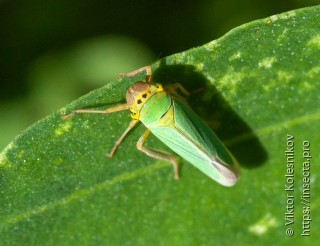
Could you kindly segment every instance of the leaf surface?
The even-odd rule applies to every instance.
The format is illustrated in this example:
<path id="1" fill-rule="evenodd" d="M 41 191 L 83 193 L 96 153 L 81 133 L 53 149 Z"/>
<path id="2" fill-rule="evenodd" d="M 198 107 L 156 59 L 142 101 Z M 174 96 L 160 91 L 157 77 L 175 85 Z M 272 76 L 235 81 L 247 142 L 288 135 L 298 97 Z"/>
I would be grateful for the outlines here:
<path id="1" fill-rule="evenodd" d="M 320 200 L 314 195 L 320 192 L 317 165 L 319 161 L 320 137 L 319 133 L 320 121 L 319 101 L 320 97 L 320 6 L 315 6 L 273 16 L 237 27 L 219 39 L 199 47 L 164 58 L 152 65 L 154 81 L 169 84 L 179 82 L 190 91 L 195 91 L 188 100 L 191 106 L 213 129 L 239 161 L 242 168 L 242 175 L 238 183 L 232 188 L 221 187 L 185 161 L 181 165 L 181 179 L 174 182 L 171 164 L 148 158 L 134 147 L 144 128 L 138 125 L 125 139 L 112 159 L 105 156 L 130 122 L 129 112 L 125 111 L 106 115 L 92 114 L 75 116 L 63 121 L 60 115 L 78 108 L 104 108 L 124 102 L 125 91 L 129 85 L 138 80 L 144 80 L 143 74 L 110 82 L 73 102 L 61 110 L 34 124 L 15 139 L 0 155 L 0 238 L 4 245 L 76 245 L 80 243 L 84 245 L 228 245 L 232 242 L 242 245 L 269 245 L 276 241 L 280 245 L 292 241 L 314 245 L 320 230 L 319 215 Z M 311 233 L 315 237 L 301 237 L 303 213 L 302 197 L 304 186 L 303 177 L 308 177 L 311 188 Z M 293 224 L 285 226 L 288 196 L 294 196 L 294 213 Z M 149 138 L 146 145 L 161 149 L 167 148 L 153 136 Z M 290 170 L 291 153 L 294 158 L 294 178 L 290 177 Z M 294 229 L 295 235 L 291 238 L 285 235 L 288 228 Z M 285 190 L 287 185 L 294 181 L 293 191 Z M 312 158 L 306 157 L 308 152 Z"/>

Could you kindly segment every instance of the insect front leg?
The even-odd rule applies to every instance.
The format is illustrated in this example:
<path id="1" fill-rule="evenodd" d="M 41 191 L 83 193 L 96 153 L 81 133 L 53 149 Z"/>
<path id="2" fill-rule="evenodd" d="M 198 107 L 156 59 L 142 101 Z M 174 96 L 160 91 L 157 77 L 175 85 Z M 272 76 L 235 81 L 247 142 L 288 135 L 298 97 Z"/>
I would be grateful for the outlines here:
<path id="1" fill-rule="evenodd" d="M 133 71 L 126 73 L 121 73 L 117 76 L 120 78 L 124 76 L 132 77 L 144 71 L 146 71 L 146 83 L 151 83 L 152 71 L 151 67 L 149 66 L 146 66 L 142 67 Z"/>
<path id="2" fill-rule="evenodd" d="M 68 114 L 61 115 L 62 120 L 63 119 L 66 119 L 70 117 L 75 114 L 82 113 L 96 113 L 107 114 L 119 111 L 127 110 L 129 108 L 127 104 L 121 104 L 116 106 L 102 110 L 88 109 L 79 109 L 75 110 Z M 110 153 L 107 154 L 107 156 L 111 158 L 119 145 L 127 134 L 139 121 L 140 120 L 133 119 L 129 124 L 127 128 L 116 142 L 113 147 Z"/>
<path id="3" fill-rule="evenodd" d="M 150 130 L 147 129 L 144 133 L 139 139 L 136 145 L 137 149 L 141 151 L 147 155 L 154 158 L 167 161 L 172 163 L 173 164 L 174 172 L 174 177 L 175 179 L 179 179 L 179 173 L 178 166 L 178 162 L 176 157 L 168 153 L 143 146 L 143 145 L 145 141 L 149 135 L 150 134 Z"/>
<path id="4" fill-rule="evenodd" d="M 61 115 L 62 120 L 63 119 L 66 119 L 70 117 L 75 114 L 82 113 L 96 113 L 107 114 L 111 113 L 125 110 L 129 109 L 129 107 L 126 103 L 124 104 L 120 104 L 113 107 L 108 108 L 103 110 L 89 109 L 77 109 L 68 114 L 65 114 Z"/>
<path id="5" fill-rule="evenodd" d="M 167 89 L 169 93 L 177 94 L 176 90 L 178 89 L 184 94 L 182 95 L 189 96 L 190 96 L 190 92 L 188 92 L 180 83 L 176 83 L 172 85 Z"/>
<path id="6" fill-rule="evenodd" d="M 133 119 L 135 120 L 132 120 L 129 124 L 127 128 L 116 142 L 113 147 L 110 153 L 107 154 L 107 156 L 111 158 L 116 150 L 117 148 L 120 144 L 129 131 L 140 121 Z"/>

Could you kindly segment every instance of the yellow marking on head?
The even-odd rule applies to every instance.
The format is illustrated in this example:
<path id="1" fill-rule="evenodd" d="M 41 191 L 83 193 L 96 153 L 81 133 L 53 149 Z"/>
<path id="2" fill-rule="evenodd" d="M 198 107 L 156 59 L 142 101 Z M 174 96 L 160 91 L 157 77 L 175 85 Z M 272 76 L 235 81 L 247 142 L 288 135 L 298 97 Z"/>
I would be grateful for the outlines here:
<path id="1" fill-rule="evenodd" d="M 126 93 L 126 100 L 128 105 L 131 112 L 131 117 L 138 120 L 140 116 L 140 111 L 148 100 L 155 94 L 164 90 L 162 85 L 158 83 L 154 84 L 150 84 L 145 82 L 139 81 L 133 84 L 133 85 L 129 87 Z"/>

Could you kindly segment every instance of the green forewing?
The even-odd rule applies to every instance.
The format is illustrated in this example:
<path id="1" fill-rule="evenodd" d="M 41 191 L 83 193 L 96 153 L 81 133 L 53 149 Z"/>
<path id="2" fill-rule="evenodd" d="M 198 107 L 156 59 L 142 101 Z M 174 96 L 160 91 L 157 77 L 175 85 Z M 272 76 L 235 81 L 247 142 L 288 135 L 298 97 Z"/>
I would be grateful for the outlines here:
<path id="1" fill-rule="evenodd" d="M 210 160 L 209 156 L 205 155 L 190 139 L 181 133 L 178 129 L 171 127 L 160 126 L 160 127 L 153 126 L 149 128 L 151 132 L 170 148 L 180 156 L 187 160 L 198 168 L 203 172 L 215 180 L 219 178 L 219 174 L 213 170 L 209 164 Z"/>
<path id="2" fill-rule="evenodd" d="M 214 133 L 189 107 L 179 100 L 174 99 L 174 114 L 176 126 L 179 130 L 185 134 L 196 143 L 198 144 L 201 149 L 213 158 L 221 160 L 226 164 L 232 165 L 234 164 L 234 160 L 227 149 L 219 139 Z"/>
<path id="3" fill-rule="evenodd" d="M 233 165 L 233 159 L 220 141 L 207 125 L 203 123 L 199 117 L 188 107 L 183 102 L 173 97 L 171 106 L 174 110 L 174 126 L 165 126 L 157 124 L 157 122 L 153 122 L 153 124 L 148 124 L 144 121 L 142 121 L 151 132 L 176 153 L 183 158 L 187 160 L 204 173 L 213 179 L 226 185 L 227 182 L 223 182 L 220 180 L 225 180 L 228 175 L 221 173 L 221 169 L 216 167 L 218 166 Z M 231 180 L 230 185 L 234 182 Z M 226 168 L 222 168 L 222 170 L 226 170 Z"/>

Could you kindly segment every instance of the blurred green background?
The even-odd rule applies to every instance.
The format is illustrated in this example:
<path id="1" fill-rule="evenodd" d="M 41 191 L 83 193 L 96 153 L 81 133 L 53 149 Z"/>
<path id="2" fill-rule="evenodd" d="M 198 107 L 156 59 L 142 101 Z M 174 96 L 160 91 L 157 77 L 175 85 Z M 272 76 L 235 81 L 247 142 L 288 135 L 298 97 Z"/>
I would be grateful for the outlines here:
<path id="1" fill-rule="evenodd" d="M 151 63 L 159 58 L 197 46 L 218 38 L 234 27 L 253 20 L 262 18 L 275 14 L 311 5 L 319 4 L 320 0 L 288 0 L 284 1 L 224 0 L 173 1 L 165 0 L 160 1 L 150 0 L 125 1 L 117 0 L 106 1 L 100 0 L 85 1 L 73 0 L 30 0 L 26 1 L 18 0 L 0 0 L 0 29 L 1 33 L 0 46 L 0 75 L 0 149 L 4 148 L 18 133 L 34 122 L 91 90 L 107 83 L 116 77 L 118 73 L 128 71 Z"/>

